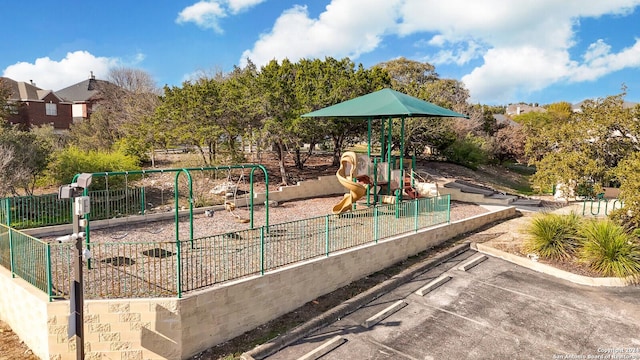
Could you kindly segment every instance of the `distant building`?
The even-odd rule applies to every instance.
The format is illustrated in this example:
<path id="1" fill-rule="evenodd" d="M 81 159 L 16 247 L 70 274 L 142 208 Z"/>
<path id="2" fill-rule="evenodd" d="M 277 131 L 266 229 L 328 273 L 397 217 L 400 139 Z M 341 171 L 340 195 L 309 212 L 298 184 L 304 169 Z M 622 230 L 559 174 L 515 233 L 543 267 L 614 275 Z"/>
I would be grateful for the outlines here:
<path id="1" fill-rule="evenodd" d="M 582 108 L 583 104 L 588 100 L 584 100 L 575 104 L 572 104 L 572 111 L 575 112 L 582 112 Z M 623 104 L 623 108 L 627 109 L 628 108 L 632 108 L 640 104 L 640 103 L 624 101 Z"/>
<path id="2" fill-rule="evenodd" d="M 32 81 L 28 83 L 16 81 L 5 77 L 0 78 L 0 79 L 9 89 L 9 96 L 8 101 L 12 106 L 12 110 L 7 120 L 10 124 L 19 126 L 24 129 L 45 125 L 52 125 L 55 131 L 60 131 L 68 130 L 72 121 L 72 107 L 71 103 L 64 100 L 51 90 L 45 90 L 38 87 Z"/>
<path id="3" fill-rule="evenodd" d="M 72 117 L 74 123 L 88 119 L 93 111 L 96 104 L 102 99 L 101 90 L 114 85 L 105 80 L 97 80 L 93 74 L 92 71 L 88 79 L 55 92 L 59 97 L 72 104 Z"/>
<path id="4" fill-rule="evenodd" d="M 501 126 L 505 126 L 520 127 L 521 125 L 503 114 L 493 114 L 493 117 L 496 121 L 496 125 Z"/>
<path id="5" fill-rule="evenodd" d="M 520 115 L 524 113 L 537 112 L 546 112 L 547 110 L 543 107 L 542 107 L 535 105 L 533 106 L 521 103 L 519 104 L 511 104 L 507 106 L 506 111 L 506 115 L 509 116 L 515 116 Z"/>

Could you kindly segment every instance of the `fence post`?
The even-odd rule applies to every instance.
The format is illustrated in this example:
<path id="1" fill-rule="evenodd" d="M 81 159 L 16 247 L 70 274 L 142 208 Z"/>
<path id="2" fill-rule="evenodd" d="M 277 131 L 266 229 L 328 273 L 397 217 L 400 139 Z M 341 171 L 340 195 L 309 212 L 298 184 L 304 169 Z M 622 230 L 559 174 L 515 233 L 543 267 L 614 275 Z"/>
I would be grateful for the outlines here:
<path id="1" fill-rule="evenodd" d="M 140 189 L 140 201 L 141 211 L 141 215 L 145 215 L 146 211 L 145 192 L 145 188 L 143 185 Z"/>
<path id="2" fill-rule="evenodd" d="M 9 227 L 8 229 L 9 235 L 9 247 L 10 263 L 12 279 L 16 277 L 14 270 L 15 268 L 14 256 L 13 239 L 13 228 Z"/>
<path id="3" fill-rule="evenodd" d="M 419 204 L 419 198 L 417 198 L 413 200 L 414 202 L 414 232 L 416 232 L 418 231 L 419 221 L 418 223 L 419 216 L 418 218 Z"/>
<path id="4" fill-rule="evenodd" d="M 49 298 L 49 302 L 53 301 L 52 300 L 52 290 L 53 286 L 52 284 L 51 253 L 51 245 L 47 243 L 45 246 L 46 246 L 46 259 L 47 281 L 47 293 Z"/>
<path id="5" fill-rule="evenodd" d="M 181 254 L 181 242 L 178 238 L 176 241 L 176 263 L 177 261 L 176 267 L 177 295 L 178 299 L 182 297 L 182 283 Z"/>
<path id="6" fill-rule="evenodd" d="M 330 253 L 330 243 L 329 224 L 329 215 L 325 215 L 325 253 L 326 257 L 328 257 Z"/>
<path id="7" fill-rule="evenodd" d="M 373 215 L 374 221 L 374 242 L 377 243 L 378 243 L 379 235 L 379 206 L 377 205 L 375 206 L 374 207 Z"/>
<path id="8" fill-rule="evenodd" d="M 260 274 L 264 276 L 265 268 L 265 226 L 260 227 Z"/>

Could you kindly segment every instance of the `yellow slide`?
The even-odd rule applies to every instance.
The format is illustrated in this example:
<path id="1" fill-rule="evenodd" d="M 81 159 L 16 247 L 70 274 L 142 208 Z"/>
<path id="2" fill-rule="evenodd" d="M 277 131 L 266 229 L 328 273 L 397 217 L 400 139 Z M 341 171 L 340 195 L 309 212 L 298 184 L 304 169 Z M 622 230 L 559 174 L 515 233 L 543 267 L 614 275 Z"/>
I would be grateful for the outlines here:
<path id="1" fill-rule="evenodd" d="M 361 183 L 352 181 L 357 168 L 357 157 L 355 153 L 350 151 L 343 154 L 340 161 L 340 166 L 336 174 L 339 181 L 343 186 L 349 190 L 349 193 L 344 195 L 344 197 L 338 204 L 333 207 L 333 214 L 339 214 L 352 209 L 352 204 L 361 198 L 366 194 L 367 186 Z M 350 169 L 348 177 L 346 173 L 346 165 L 350 164 Z"/>

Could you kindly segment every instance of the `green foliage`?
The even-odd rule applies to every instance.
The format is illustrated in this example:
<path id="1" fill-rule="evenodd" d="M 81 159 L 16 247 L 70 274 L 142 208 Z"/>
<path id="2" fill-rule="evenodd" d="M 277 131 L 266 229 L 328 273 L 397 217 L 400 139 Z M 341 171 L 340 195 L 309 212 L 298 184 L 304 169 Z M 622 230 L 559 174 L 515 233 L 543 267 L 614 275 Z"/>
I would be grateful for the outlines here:
<path id="1" fill-rule="evenodd" d="M 640 153 L 636 152 L 621 161 L 613 171 L 615 177 L 620 183 L 620 192 L 619 199 L 624 202 L 624 208 L 613 212 L 611 218 L 618 222 L 622 225 L 629 228 L 640 228 Z"/>
<path id="2" fill-rule="evenodd" d="M 479 165 L 486 164 L 487 160 L 486 152 L 483 149 L 483 139 L 479 137 L 470 134 L 463 139 L 459 139 L 445 149 L 443 153 L 449 161 L 459 164 L 474 170 L 477 170 Z"/>
<path id="3" fill-rule="evenodd" d="M 579 252 L 579 256 L 582 261 L 588 264 L 591 268 L 604 276 L 626 277 L 630 276 L 637 282 L 640 278 L 640 245 L 637 238 L 625 231 L 623 227 L 610 221 L 594 221 L 587 222 L 580 228 L 579 235 L 581 240 L 582 246 Z"/>
<path id="4" fill-rule="evenodd" d="M 9 100 L 11 93 L 10 89 L 7 83 L 0 76 L 0 128 L 6 126 L 8 117 L 10 115 L 11 109 L 13 105 Z"/>
<path id="5" fill-rule="evenodd" d="M 29 195 L 33 194 L 36 182 L 47 166 L 52 149 L 51 145 L 44 137 L 40 137 L 33 133 L 18 130 L 14 128 L 7 128 L 0 131 L 0 192 L 3 196 L 9 194 L 14 195 L 19 195 L 19 189 Z"/>
<path id="6" fill-rule="evenodd" d="M 527 231 L 530 236 L 524 244 L 524 248 L 527 252 L 536 253 L 543 258 L 556 259 L 565 259 L 571 256 L 575 253 L 578 244 L 576 238 L 581 221 L 581 219 L 577 214 L 561 215 L 551 213 L 547 213 L 538 216 L 533 219 Z"/>
<path id="7" fill-rule="evenodd" d="M 552 152 L 546 155 L 542 160 L 535 162 L 536 172 L 531 179 L 534 187 L 541 192 L 545 189 L 550 189 L 559 183 L 568 184 L 587 181 L 591 181 L 602 178 L 605 170 L 601 162 L 588 156 L 585 152 L 579 151 L 570 151 L 568 152 Z M 596 187 L 595 191 L 601 190 Z"/>
<path id="8" fill-rule="evenodd" d="M 70 183 L 75 175 L 79 173 L 112 172 L 118 171 L 135 170 L 139 170 L 138 160 L 134 157 L 119 152 L 87 151 L 82 151 L 76 147 L 70 146 L 53 154 L 53 159 L 47 170 L 48 177 L 54 184 L 59 185 Z"/>
<path id="9" fill-rule="evenodd" d="M 535 174 L 536 170 L 536 168 L 532 166 L 529 166 L 525 164 L 509 162 L 504 164 L 503 165 L 503 166 L 510 170 L 522 175 L 525 175 L 529 176 Z"/>

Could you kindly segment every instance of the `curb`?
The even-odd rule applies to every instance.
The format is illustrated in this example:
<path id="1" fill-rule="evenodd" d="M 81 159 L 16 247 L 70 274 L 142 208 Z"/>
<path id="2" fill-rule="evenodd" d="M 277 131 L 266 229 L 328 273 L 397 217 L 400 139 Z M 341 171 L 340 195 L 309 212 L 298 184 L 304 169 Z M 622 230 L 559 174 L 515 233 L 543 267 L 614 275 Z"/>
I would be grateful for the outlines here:
<path id="1" fill-rule="evenodd" d="M 432 259 L 416 264 L 396 275 L 366 291 L 352 298 L 299 326 L 265 344 L 259 345 L 253 349 L 244 353 L 240 357 L 241 360 L 249 360 L 262 359 L 267 357 L 313 332 L 332 323 L 349 314 L 403 284 L 408 282 L 416 276 L 429 270 L 454 257 L 470 249 L 470 243 L 466 242 L 455 246 Z"/>
<path id="2" fill-rule="evenodd" d="M 628 286 L 630 279 L 610 277 L 590 277 L 576 274 L 566 271 L 538 262 L 499 250 L 481 243 L 475 243 L 470 246 L 481 253 L 497 257 L 523 267 L 581 285 L 611 287 L 621 287 Z"/>

